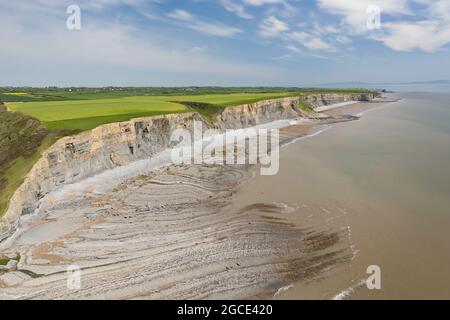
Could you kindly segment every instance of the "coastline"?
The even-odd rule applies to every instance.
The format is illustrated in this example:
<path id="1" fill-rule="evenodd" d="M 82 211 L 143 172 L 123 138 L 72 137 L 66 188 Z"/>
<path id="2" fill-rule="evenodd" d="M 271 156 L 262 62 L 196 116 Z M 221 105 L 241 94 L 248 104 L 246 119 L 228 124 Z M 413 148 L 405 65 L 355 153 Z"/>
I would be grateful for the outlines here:
<path id="1" fill-rule="evenodd" d="M 177 0 L 100 0 L 62 1 L 38 0 L 3 2 L 3 40 L 0 98 L 0 302 L 25 301 L 90 301 L 144 304 L 151 315 L 180 319 L 249 318 L 288 318 L 305 314 L 304 304 L 314 312 L 331 311 L 335 318 L 341 310 L 317 308 L 316 304 L 335 304 L 336 309 L 360 300 L 376 304 L 406 302 L 450 301 L 450 0 L 359 1 L 355 0 Z M 122 313 L 130 316 L 133 310 L 122 308 Z"/>
<path id="2" fill-rule="evenodd" d="M 204 299 L 227 298 L 250 298 L 273 297 L 280 288 L 287 286 L 298 279 L 311 280 L 321 276 L 324 271 L 349 262 L 354 254 L 344 241 L 348 238 L 347 230 L 343 229 L 299 226 L 284 218 L 284 214 L 293 210 L 284 204 L 256 203 L 235 209 L 233 203 L 242 186 L 254 176 L 256 167 L 240 166 L 170 166 L 127 180 L 112 191 L 94 189 L 87 184 L 84 189 L 91 196 L 79 197 L 73 192 L 69 201 L 53 200 L 54 207 L 46 208 L 45 213 L 27 218 L 25 230 L 10 243 L 8 251 L 9 256 L 20 253 L 21 258 L 17 268 L 29 270 L 37 276 L 33 279 L 12 271 L 1 277 L 2 298 L 36 298 L 87 297 L 83 291 L 74 293 L 64 291 L 64 271 L 68 262 L 78 265 L 89 274 L 83 280 L 99 288 L 89 293 L 96 297 L 120 299 L 137 298 L 199 298 Z M 302 122 L 281 129 L 281 145 L 316 134 L 334 122 L 354 120 L 345 117 L 337 120 Z M 163 284 L 150 283 L 134 285 L 134 280 L 128 280 L 118 288 L 111 284 L 109 279 L 128 279 L 133 270 L 150 268 L 151 273 L 138 278 L 148 281 L 158 274 L 168 274 L 160 270 L 155 270 L 154 260 L 163 259 L 165 266 L 176 261 Z M 210 275 L 209 282 L 220 283 L 224 285 L 211 287 L 204 283 L 200 286 L 208 292 L 193 285 L 198 273 Z M 35 296 L 33 288 L 48 288 L 46 297 Z M 186 276 L 181 281 L 179 266 L 181 260 L 190 267 L 181 272 Z M 160 286 L 180 286 L 179 282 L 187 284 L 181 289 L 162 290 Z M 111 248 L 127 246 L 127 251 L 117 250 L 113 255 L 108 248 L 114 243 Z M 191 266 L 207 258 L 209 267 Z M 139 245 L 135 245 L 135 235 L 130 234 L 130 226 L 139 237 Z M 77 257 L 72 255 L 81 246 L 91 249 L 78 251 Z M 142 292 L 142 287 L 151 287 L 153 292 Z M 230 281 L 230 273 L 234 274 L 235 280 Z M 215 252 L 220 247 L 220 259 Z M 149 201 L 155 194 L 160 196 Z M 185 223 L 188 216 L 192 222 Z M 161 238 L 162 229 L 166 237 Z M 180 195 L 175 200 L 173 194 Z M 106 231 L 113 228 L 114 232 Z"/>
<path id="3" fill-rule="evenodd" d="M 351 249 L 353 257 L 349 263 L 340 265 L 324 273 L 320 281 L 297 281 L 292 283 L 289 290 L 285 290 L 274 298 L 283 300 L 314 299 L 444 299 L 448 298 L 449 259 L 445 254 L 449 249 L 448 227 L 450 223 L 448 212 L 450 205 L 447 189 L 450 173 L 446 160 L 449 154 L 448 143 L 449 126 L 444 119 L 448 119 L 448 95 L 428 94 L 399 94 L 404 99 L 397 103 L 377 106 L 363 111 L 353 108 L 354 115 L 363 114 L 359 121 L 334 125 L 318 136 L 288 145 L 281 153 L 281 170 L 276 177 L 256 177 L 245 185 L 235 199 L 234 204 L 238 207 L 248 203 L 264 201 L 282 203 L 297 209 L 293 212 L 284 214 L 285 218 L 297 225 L 339 229 L 345 227 L 348 231 L 347 246 Z M 381 268 L 381 290 L 368 290 L 364 282 L 368 277 L 367 268 L 375 264 Z"/>
<path id="4" fill-rule="evenodd" d="M 323 170 L 319 166 L 308 162 L 308 177 L 295 176 L 299 171 L 304 172 L 299 166 L 298 155 L 289 150 L 291 146 L 302 145 L 301 140 L 306 139 L 310 144 L 314 144 L 315 137 L 321 138 L 322 134 L 331 132 L 337 126 L 352 126 L 352 120 L 348 125 L 344 122 L 309 126 L 304 125 L 287 127 L 281 130 L 280 135 L 285 136 L 302 133 L 294 138 L 285 140 L 282 146 L 281 161 L 284 173 L 273 177 L 265 177 L 258 175 L 245 183 L 233 201 L 233 208 L 236 209 L 254 202 L 262 202 L 267 201 L 292 209 L 284 212 L 283 217 L 293 224 L 300 228 L 311 228 L 315 230 L 338 230 L 345 231 L 345 235 L 341 239 L 339 246 L 348 251 L 349 259 L 344 262 L 327 269 L 316 279 L 299 279 L 280 288 L 274 295 L 273 299 L 346 299 L 365 284 L 365 278 L 351 283 L 349 288 L 342 290 L 342 284 L 334 279 L 335 275 L 346 271 L 358 254 L 358 249 L 352 237 L 352 230 L 348 224 L 345 217 L 348 213 L 340 207 L 337 213 L 332 213 L 328 207 L 326 199 L 316 199 L 311 203 L 299 202 L 299 197 L 295 194 L 301 195 L 307 186 L 302 183 L 295 183 L 296 179 L 305 179 L 305 181 L 313 181 L 317 170 Z M 379 109 L 387 108 L 399 101 L 397 100 L 383 102 L 371 103 L 356 103 L 340 105 L 334 108 L 329 108 L 326 113 L 335 116 L 364 117 L 365 113 L 375 111 Z M 322 282 L 326 282 L 330 288 L 328 293 L 318 292 L 316 287 L 323 289 Z M 273 188 L 274 185 L 286 185 L 291 187 Z M 307 201 L 308 197 L 303 195 L 304 200 Z M 298 184 L 297 189 L 290 190 Z M 308 156 L 302 153 L 301 157 Z M 333 293 L 333 288 L 337 289 Z"/>
<path id="5" fill-rule="evenodd" d="M 170 135 L 178 128 L 183 128 L 193 133 L 196 122 L 203 122 L 203 127 L 218 129 L 222 131 L 227 129 L 236 130 L 288 119 L 307 118 L 322 119 L 324 115 L 314 112 L 312 108 L 338 101 L 361 100 L 373 99 L 378 93 L 373 92 L 361 94 L 315 94 L 269 100 L 264 100 L 253 103 L 229 107 L 215 115 L 213 123 L 197 112 L 190 112 L 178 114 L 172 114 L 133 119 L 129 121 L 107 124 L 95 128 L 89 131 L 59 139 L 53 145 L 46 149 L 28 173 L 24 176 L 23 181 L 9 199 L 6 211 L 0 220 L 0 241 L 4 241 L 20 227 L 18 223 L 20 217 L 37 211 L 43 197 L 60 188 L 81 181 L 117 167 L 121 167 L 139 160 L 152 158 L 171 147 Z M 303 107 L 305 103 L 309 105 L 310 109 Z"/>

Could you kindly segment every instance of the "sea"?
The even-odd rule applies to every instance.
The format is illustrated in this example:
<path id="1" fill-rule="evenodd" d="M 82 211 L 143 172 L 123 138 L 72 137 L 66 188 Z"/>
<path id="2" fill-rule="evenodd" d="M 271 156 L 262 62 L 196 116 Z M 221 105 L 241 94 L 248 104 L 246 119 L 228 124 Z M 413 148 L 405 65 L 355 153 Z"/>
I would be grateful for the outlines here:
<path id="1" fill-rule="evenodd" d="M 388 88 L 387 97 L 400 100 L 358 113 L 360 120 L 335 124 L 307 138 L 298 140 L 281 148 L 280 171 L 276 176 L 257 176 L 242 187 L 235 200 L 235 206 L 242 206 L 248 203 L 280 203 L 294 209 L 285 214 L 301 228 L 348 229 L 348 239 L 343 240 L 352 252 L 351 262 L 330 269 L 316 280 L 295 282 L 279 291 L 277 299 L 450 299 L 450 87 L 413 87 L 402 86 Z M 378 282 L 374 289 L 373 275 Z"/>

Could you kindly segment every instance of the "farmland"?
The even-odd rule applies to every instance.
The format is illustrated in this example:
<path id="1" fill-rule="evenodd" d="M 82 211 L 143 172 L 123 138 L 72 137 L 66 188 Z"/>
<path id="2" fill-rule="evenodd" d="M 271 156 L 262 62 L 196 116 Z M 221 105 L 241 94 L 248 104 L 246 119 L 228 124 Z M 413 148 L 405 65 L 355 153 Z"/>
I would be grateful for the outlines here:
<path id="1" fill-rule="evenodd" d="M 64 88 L 52 87 L 39 88 L 23 87 L 0 87 L 0 102 L 27 102 L 50 101 L 92 100 L 144 96 L 185 96 L 236 94 L 264 94 L 294 92 L 299 94 L 316 93 L 337 93 L 368 92 L 364 89 L 352 88 L 309 88 L 287 87 L 107 87 L 97 88 L 75 87 Z"/>
<path id="2" fill-rule="evenodd" d="M 6 103 L 10 110 L 20 112 L 38 119 L 49 129 L 89 130 L 102 124 L 123 121 L 139 117 L 173 113 L 177 113 L 190 111 L 190 108 L 180 102 L 196 102 L 225 107 L 229 106 L 255 102 L 261 100 L 296 95 L 290 91 L 285 93 L 231 94 L 204 95 L 166 96 L 139 96 L 108 99 L 57 101 L 29 102 Z"/>
<path id="3" fill-rule="evenodd" d="M 328 89 L 306 88 L 228 88 L 206 87 L 164 88 L 119 88 L 108 87 L 104 88 L 0 88 L 0 102 L 4 102 L 10 110 L 17 111 L 40 120 L 48 129 L 65 129 L 77 131 L 89 130 L 103 124 L 129 120 L 133 118 L 180 112 L 197 111 L 208 118 L 225 107 L 255 102 L 261 100 L 313 93 L 355 93 L 368 92 L 363 89 Z M 194 107 L 200 104 L 204 106 L 199 110 Z"/>

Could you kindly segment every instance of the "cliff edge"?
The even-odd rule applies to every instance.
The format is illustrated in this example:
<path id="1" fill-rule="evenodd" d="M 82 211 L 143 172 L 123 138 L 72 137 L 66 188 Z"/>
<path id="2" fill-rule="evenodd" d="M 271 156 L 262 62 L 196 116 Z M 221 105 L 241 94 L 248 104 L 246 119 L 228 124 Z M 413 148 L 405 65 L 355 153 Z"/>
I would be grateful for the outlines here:
<path id="1" fill-rule="evenodd" d="M 134 119 L 124 122 L 103 125 L 91 130 L 72 136 L 62 138 L 45 151 L 29 172 L 21 186 L 16 190 L 9 203 L 9 207 L 0 223 L 0 241 L 4 240 L 16 230 L 20 222 L 19 216 L 35 212 L 39 207 L 41 198 L 65 185 L 78 182 L 107 170 L 128 164 L 135 161 L 152 157 L 168 148 L 175 147 L 170 143 L 170 138 L 173 131 L 182 127 L 193 132 L 194 121 L 203 121 L 204 128 L 235 129 L 249 127 L 282 119 L 290 119 L 314 115 L 313 111 L 304 109 L 305 103 L 312 108 L 330 104 L 348 101 L 368 101 L 374 99 L 376 94 L 367 94 L 316 94 L 262 101 L 224 109 L 220 114 L 216 115 L 211 123 L 197 113 L 188 113 L 165 115 Z"/>

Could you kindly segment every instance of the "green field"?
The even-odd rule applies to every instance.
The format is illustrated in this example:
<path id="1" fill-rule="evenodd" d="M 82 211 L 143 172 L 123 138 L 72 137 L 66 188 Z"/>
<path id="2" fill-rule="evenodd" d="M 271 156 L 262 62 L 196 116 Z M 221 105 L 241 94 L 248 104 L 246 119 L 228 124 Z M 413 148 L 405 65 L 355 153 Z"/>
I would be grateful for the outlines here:
<path id="1" fill-rule="evenodd" d="M 24 178 L 43 151 L 54 143 L 59 137 L 72 133 L 59 130 L 52 130 L 50 133 L 38 120 L 22 114 L 13 112 L 7 112 L 5 107 L 0 104 L 0 202 L 0 217 L 5 211 L 11 197 L 15 191 L 22 183 Z"/>
<path id="2" fill-rule="evenodd" d="M 159 97 L 164 96 L 168 97 L 183 96 L 215 95 L 234 94 L 270 94 L 275 93 L 298 92 L 299 88 L 227 88 L 205 87 L 167 88 L 4 88 L 0 87 L 0 102 L 22 102 L 57 101 L 90 100 L 109 99 L 113 99 L 129 97 Z"/>
<path id="3" fill-rule="evenodd" d="M 76 87 L 63 88 L 53 87 L 38 88 L 26 87 L 0 87 L 0 102 L 27 102 L 50 101 L 88 100 L 109 99 L 142 96 L 192 96 L 217 94 L 221 95 L 226 94 L 265 94 L 295 92 L 299 94 L 318 93 L 356 93 L 369 92 L 365 89 L 355 88 L 310 88 L 288 87 L 104 87 L 98 88 Z"/>
<path id="4" fill-rule="evenodd" d="M 262 100 L 296 95 L 296 93 L 288 92 L 280 93 L 240 94 L 189 95 L 183 96 L 141 96 L 107 99 L 56 101 L 30 102 L 6 103 L 11 110 L 20 112 L 38 119 L 47 127 L 51 129 L 59 129 L 86 130 L 94 128 L 102 124 L 129 120 L 133 118 L 164 114 L 184 112 L 190 111 L 190 108 L 180 102 L 195 102 L 204 103 L 216 106 L 224 107 L 254 102 Z"/>

